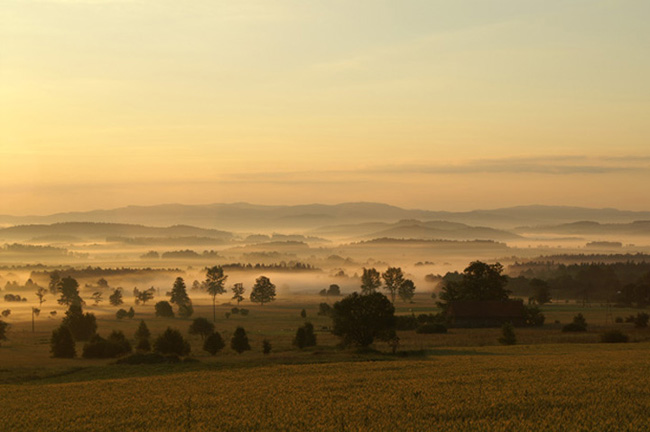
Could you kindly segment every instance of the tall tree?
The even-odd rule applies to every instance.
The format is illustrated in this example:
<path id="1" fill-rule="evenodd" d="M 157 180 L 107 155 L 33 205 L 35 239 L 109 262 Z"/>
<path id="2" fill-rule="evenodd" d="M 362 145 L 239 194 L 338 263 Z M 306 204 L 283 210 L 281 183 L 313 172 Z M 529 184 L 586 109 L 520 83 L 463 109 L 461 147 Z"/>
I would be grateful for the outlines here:
<path id="1" fill-rule="evenodd" d="M 57 300 L 59 304 L 69 306 L 74 304 L 79 305 L 83 304 L 83 301 L 79 294 L 79 285 L 77 281 L 72 277 L 68 276 L 61 279 L 58 284 L 57 287 L 61 297 Z"/>
<path id="2" fill-rule="evenodd" d="M 404 282 L 404 276 L 401 268 L 397 267 L 389 267 L 382 275 L 382 279 L 384 280 L 385 288 L 389 293 L 391 298 L 391 302 L 394 303 L 396 295 L 399 289 Z"/>
<path id="3" fill-rule="evenodd" d="M 261 277 L 257 278 L 251 292 L 250 299 L 252 302 L 256 302 L 263 304 L 274 300 L 276 295 L 276 289 L 275 284 L 271 283 L 270 279 L 264 276 L 259 276 Z"/>
<path id="4" fill-rule="evenodd" d="M 183 305 L 191 302 L 187 293 L 186 286 L 182 277 L 177 277 L 173 285 L 171 292 L 169 293 L 170 297 L 170 303 L 178 305 Z"/>
<path id="5" fill-rule="evenodd" d="M 228 276 L 224 274 L 223 268 L 220 266 L 214 266 L 206 269 L 206 278 L 204 282 L 205 287 L 207 292 L 212 296 L 213 304 L 213 322 L 216 322 L 216 295 L 222 294 L 226 292 L 225 285 L 225 281 L 227 280 Z"/>
<path id="6" fill-rule="evenodd" d="M 58 285 L 60 281 L 60 273 L 56 270 L 50 273 L 50 278 L 48 286 L 50 293 L 55 295 L 58 291 Z"/>
<path id="7" fill-rule="evenodd" d="M 381 282 L 380 273 L 374 268 L 368 268 L 370 269 L 363 268 L 363 274 L 361 278 L 361 294 L 370 294 L 375 292 L 377 288 L 381 287 Z"/>
<path id="8" fill-rule="evenodd" d="M 156 291 L 154 287 L 141 291 L 135 286 L 133 293 L 135 300 L 135 304 L 138 305 L 141 303 L 145 306 L 146 302 L 152 300 Z"/>
<path id="9" fill-rule="evenodd" d="M 409 279 L 405 279 L 398 289 L 398 294 L 401 299 L 405 302 L 411 301 L 414 295 L 414 292 L 416 288 L 413 281 Z"/>
<path id="10" fill-rule="evenodd" d="M 112 293 L 109 297 L 109 303 L 113 306 L 118 306 L 122 304 L 123 304 L 123 289 L 118 287 L 119 288 L 114 289 Z"/>
<path id="11" fill-rule="evenodd" d="M 244 300 L 243 293 L 244 295 L 245 289 L 242 283 L 235 283 L 231 289 L 233 293 L 233 295 L 232 299 L 237 301 L 237 305 L 239 306 L 240 302 Z"/>

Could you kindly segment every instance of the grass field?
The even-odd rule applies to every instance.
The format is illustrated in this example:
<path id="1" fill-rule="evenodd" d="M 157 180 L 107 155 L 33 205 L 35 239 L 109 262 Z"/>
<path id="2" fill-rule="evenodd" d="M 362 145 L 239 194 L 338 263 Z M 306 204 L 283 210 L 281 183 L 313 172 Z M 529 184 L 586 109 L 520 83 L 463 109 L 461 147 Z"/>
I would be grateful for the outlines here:
<path id="1" fill-rule="evenodd" d="M 238 355 L 228 348 L 213 357 L 202 351 L 200 337 L 189 337 L 197 363 L 137 366 L 113 365 L 111 360 L 50 359 L 49 332 L 60 322 L 61 313 L 54 319 L 39 317 L 33 334 L 26 310 L 12 312 L 9 340 L 0 346 L 0 431 L 71 431 L 212 430 L 235 431 L 262 430 L 480 430 L 509 431 L 536 430 L 650 430 L 650 330 L 612 322 L 615 316 L 627 316 L 639 310 L 554 303 L 543 308 L 548 324 L 542 327 L 515 329 L 519 345 L 508 347 L 498 346 L 499 329 L 452 329 L 444 335 L 420 335 L 412 331 L 400 333 L 402 355 L 389 355 L 389 346 L 379 342 L 370 353 L 337 349 L 338 339 L 329 333 L 330 319 L 316 314 L 320 296 L 307 296 L 282 299 L 265 306 L 243 304 L 251 310 L 249 316 L 225 316 L 232 306 L 219 305 L 216 326 L 227 341 L 238 324 L 247 328 L 253 351 Z M 153 317 L 153 305 L 137 306 L 135 320 L 116 320 L 113 307 L 85 308 L 98 314 L 99 333 L 104 335 L 117 328 L 131 338 L 141 318 L 146 321 L 154 336 L 169 326 L 180 329 L 186 336 L 191 319 L 164 319 Z M 301 351 L 290 345 L 297 327 L 304 322 L 299 313 L 304 308 L 317 329 L 318 347 Z M 597 343 L 601 331 L 616 327 L 629 335 L 632 343 L 615 345 Z M 422 296 L 413 304 L 398 304 L 398 314 L 434 312 L 434 302 Z M 559 329 L 580 311 L 590 324 L 588 333 L 566 334 Z M 211 305 L 205 299 L 195 302 L 195 316 L 212 317 Z M 266 338 L 274 345 L 271 355 L 261 354 L 261 341 Z"/>

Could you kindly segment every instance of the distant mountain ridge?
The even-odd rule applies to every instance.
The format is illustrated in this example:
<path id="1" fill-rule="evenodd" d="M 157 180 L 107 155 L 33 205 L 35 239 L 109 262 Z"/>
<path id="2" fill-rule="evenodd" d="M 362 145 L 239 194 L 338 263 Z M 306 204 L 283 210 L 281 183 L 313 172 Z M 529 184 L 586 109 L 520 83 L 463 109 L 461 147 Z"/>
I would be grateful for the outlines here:
<path id="1" fill-rule="evenodd" d="M 234 230 L 251 230 L 270 232 L 276 229 L 313 229 L 325 226 L 379 222 L 393 223 L 406 219 L 432 221 L 436 220 L 502 229 L 510 229 L 520 226 L 552 225 L 587 220 L 602 223 L 628 223 L 639 220 L 650 220 L 650 212 L 624 211 L 610 208 L 598 209 L 577 207 L 530 205 L 488 210 L 477 210 L 461 212 L 434 211 L 402 208 L 382 203 L 355 202 L 331 205 L 321 204 L 293 205 L 258 205 L 241 203 L 197 205 L 167 204 L 148 206 L 131 206 L 113 209 L 63 213 L 40 216 L 18 216 L 0 215 L 0 224 L 7 225 L 30 224 L 49 224 L 61 222 L 91 222 L 137 224 L 162 227 L 183 224 L 209 229 Z"/>

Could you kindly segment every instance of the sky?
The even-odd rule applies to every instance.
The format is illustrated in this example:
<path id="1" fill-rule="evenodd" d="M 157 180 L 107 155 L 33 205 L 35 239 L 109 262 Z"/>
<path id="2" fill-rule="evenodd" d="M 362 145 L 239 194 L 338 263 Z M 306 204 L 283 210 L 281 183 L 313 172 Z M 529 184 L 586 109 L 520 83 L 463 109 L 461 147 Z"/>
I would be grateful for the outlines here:
<path id="1" fill-rule="evenodd" d="M 412 208 L 455 211 L 529 204 L 565 205 L 650 210 L 650 31 L 648 0 L 235 0 L 2 0 L 0 11 L 0 214 L 38 214 L 165 203 L 197 204 L 244 201 L 259 204 L 292 204 L 376 201 Z"/>

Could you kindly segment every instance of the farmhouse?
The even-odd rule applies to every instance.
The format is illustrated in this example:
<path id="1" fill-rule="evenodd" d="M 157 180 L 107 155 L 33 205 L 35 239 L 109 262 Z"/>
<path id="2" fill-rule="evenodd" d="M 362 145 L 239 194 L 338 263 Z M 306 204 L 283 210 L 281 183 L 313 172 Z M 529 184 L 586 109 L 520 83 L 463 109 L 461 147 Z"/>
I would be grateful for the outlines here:
<path id="1" fill-rule="evenodd" d="M 506 322 L 510 322 L 516 326 L 521 326 L 525 325 L 524 308 L 523 300 L 489 300 L 487 301 L 455 301 L 450 303 L 446 312 L 449 322 L 455 327 L 498 327 Z"/>

